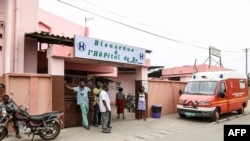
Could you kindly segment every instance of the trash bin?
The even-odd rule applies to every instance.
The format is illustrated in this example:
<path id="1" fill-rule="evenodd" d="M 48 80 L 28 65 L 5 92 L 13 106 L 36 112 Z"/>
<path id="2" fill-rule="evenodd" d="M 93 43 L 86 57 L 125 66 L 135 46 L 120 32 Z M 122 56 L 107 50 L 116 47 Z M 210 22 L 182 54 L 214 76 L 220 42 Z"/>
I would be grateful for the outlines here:
<path id="1" fill-rule="evenodd" d="M 162 107 L 161 105 L 155 104 L 156 105 L 152 105 L 152 117 L 155 118 L 160 118 L 161 117 L 161 113 Z"/>

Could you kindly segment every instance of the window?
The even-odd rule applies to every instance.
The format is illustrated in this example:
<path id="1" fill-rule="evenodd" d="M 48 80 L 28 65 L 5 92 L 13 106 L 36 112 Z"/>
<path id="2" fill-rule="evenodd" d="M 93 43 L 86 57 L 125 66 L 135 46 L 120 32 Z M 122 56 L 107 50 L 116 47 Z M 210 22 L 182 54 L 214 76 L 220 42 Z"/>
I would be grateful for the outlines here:
<path id="1" fill-rule="evenodd" d="M 180 81 L 180 77 L 169 77 L 168 80 L 179 81 Z"/>
<path id="2" fill-rule="evenodd" d="M 239 82 L 241 90 L 242 89 L 246 88 L 245 87 L 245 80 L 240 80 Z"/>
<path id="3" fill-rule="evenodd" d="M 209 95 L 213 95 L 215 93 L 216 85 L 217 87 L 217 82 L 215 81 L 194 81 L 192 82 L 188 82 L 188 83 L 185 88 L 184 93 L 191 94 Z"/>
<path id="4" fill-rule="evenodd" d="M 220 87 L 220 91 L 226 93 L 226 86 L 224 82 L 221 82 Z"/>
<path id="5" fill-rule="evenodd" d="M 0 34 L 0 39 L 4 38 L 3 37 L 3 34 L 1 32 Z M 0 44 L 0 50 L 1 52 L 3 48 Z"/>

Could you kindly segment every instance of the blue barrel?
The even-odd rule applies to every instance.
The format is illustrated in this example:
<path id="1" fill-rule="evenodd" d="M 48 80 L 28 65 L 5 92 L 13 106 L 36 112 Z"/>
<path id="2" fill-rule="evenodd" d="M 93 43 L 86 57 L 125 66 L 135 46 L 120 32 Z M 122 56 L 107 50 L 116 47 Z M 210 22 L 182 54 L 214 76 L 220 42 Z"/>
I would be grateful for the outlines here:
<path id="1" fill-rule="evenodd" d="M 152 117 L 155 118 L 160 118 L 161 116 L 161 114 L 162 106 L 158 104 L 154 104 L 156 105 L 152 105 Z"/>

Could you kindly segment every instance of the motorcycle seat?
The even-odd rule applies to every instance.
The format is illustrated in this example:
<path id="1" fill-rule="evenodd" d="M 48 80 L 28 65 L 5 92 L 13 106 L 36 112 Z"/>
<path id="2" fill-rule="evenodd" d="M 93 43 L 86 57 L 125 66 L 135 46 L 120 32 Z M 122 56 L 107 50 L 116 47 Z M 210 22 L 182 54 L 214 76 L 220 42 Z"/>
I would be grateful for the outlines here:
<path id="1" fill-rule="evenodd" d="M 58 113 L 62 112 L 60 111 L 51 111 L 53 112 L 49 112 L 37 115 L 31 115 L 30 119 L 33 121 L 39 122 L 47 120 L 52 117 L 56 117 Z"/>

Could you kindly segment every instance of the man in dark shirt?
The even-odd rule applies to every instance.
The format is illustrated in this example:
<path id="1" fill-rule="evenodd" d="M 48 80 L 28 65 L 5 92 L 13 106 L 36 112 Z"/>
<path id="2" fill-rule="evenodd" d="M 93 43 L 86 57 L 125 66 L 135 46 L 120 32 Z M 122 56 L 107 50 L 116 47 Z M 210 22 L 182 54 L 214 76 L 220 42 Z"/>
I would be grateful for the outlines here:
<path id="1" fill-rule="evenodd" d="M 0 109 L 8 107 L 11 109 L 16 110 L 17 108 L 14 103 L 10 102 L 9 100 L 9 96 L 7 95 L 3 95 L 2 100 L 2 102 L 0 104 Z M 13 124 L 13 127 L 16 133 L 16 137 L 20 139 L 21 137 L 19 133 L 19 128 L 17 124 L 17 121 L 16 121 L 14 116 L 12 120 Z"/>

